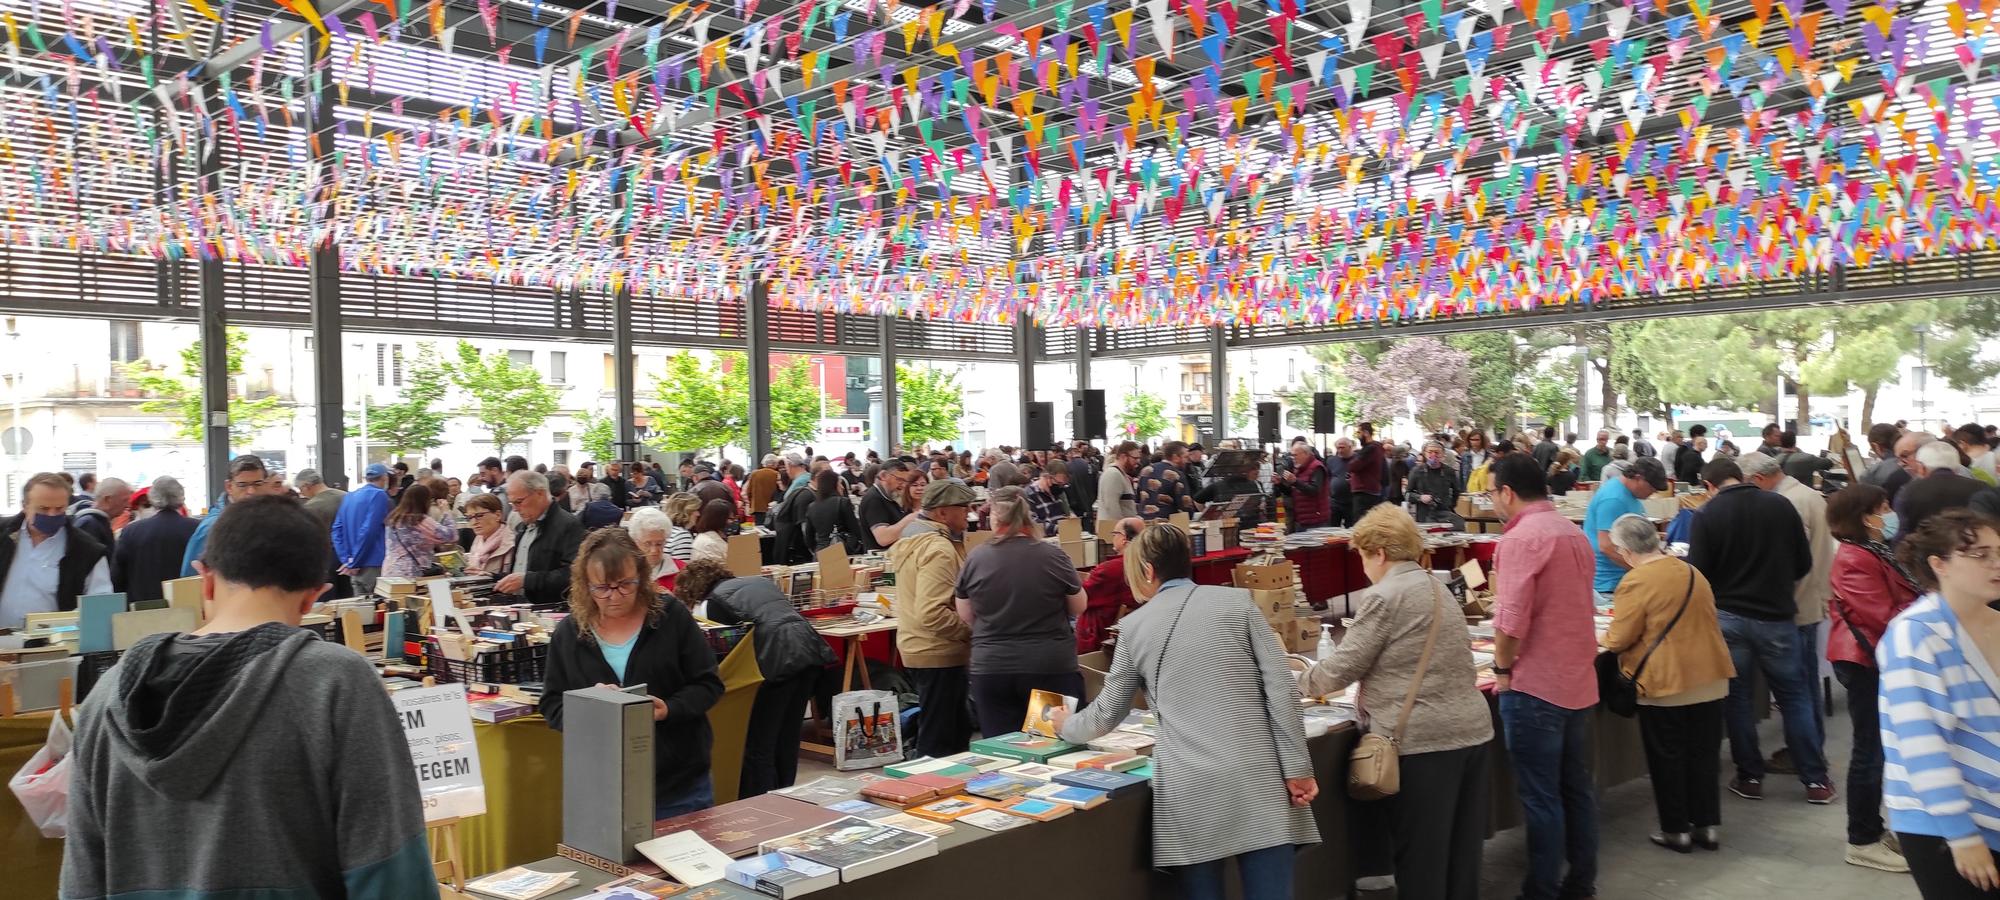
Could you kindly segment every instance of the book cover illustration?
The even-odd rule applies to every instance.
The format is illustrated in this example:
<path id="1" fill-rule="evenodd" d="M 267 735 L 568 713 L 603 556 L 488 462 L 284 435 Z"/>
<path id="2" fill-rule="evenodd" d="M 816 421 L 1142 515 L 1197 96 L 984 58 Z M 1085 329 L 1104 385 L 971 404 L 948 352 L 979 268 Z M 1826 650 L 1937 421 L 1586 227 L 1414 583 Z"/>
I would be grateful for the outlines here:
<path id="1" fill-rule="evenodd" d="M 1058 738 L 1054 721 L 1054 712 L 1059 709 L 1074 713 L 1079 699 L 1051 691 L 1036 689 L 1031 692 L 1028 709 L 1022 728 L 1023 732 L 1048 738 Z"/>
<path id="2" fill-rule="evenodd" d="M 936 841 L 933 837 L 853 817 L 847 817 L 829 824 L 783 838 L 768 846 L 768 850 L 784 853 L 843 870 L 855 865 L 878 859 Z"/>

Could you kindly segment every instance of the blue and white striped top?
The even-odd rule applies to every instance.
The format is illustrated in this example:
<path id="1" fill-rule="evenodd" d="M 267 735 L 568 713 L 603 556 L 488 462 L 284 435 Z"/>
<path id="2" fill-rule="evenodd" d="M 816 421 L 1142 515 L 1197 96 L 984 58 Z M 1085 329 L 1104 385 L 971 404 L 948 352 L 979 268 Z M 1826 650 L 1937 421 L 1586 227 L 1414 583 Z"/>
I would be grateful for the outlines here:
<path id="1" fill-rule="evenodd" d="M 1876 652 L 1880 673 L 1880 712 L 1884 757 L 1884 799 L 1894 831 L 1940 837 L 1957 844 L 1982 838 L 1989 847 L 2000 850 L 2000 678 L 1960 625 L 1958 618 L 1937 593 L 1924 595 L 1890 624 Z"/>

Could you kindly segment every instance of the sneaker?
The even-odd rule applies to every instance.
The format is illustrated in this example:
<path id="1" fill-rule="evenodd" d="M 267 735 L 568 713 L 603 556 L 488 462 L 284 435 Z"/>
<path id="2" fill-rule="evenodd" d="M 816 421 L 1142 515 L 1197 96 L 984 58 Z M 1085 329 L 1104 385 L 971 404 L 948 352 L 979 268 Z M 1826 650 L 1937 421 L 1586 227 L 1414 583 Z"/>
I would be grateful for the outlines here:
<path id="1" fill-rule="evenodd" d="M 1905 873 L 1909 871 L 1909 867 L 1902 855 L 1882 841 L 1864 845 L 1847 844 L 1844 859 L 1847 864 L 1894 873 Z"/>
<path id="2" fill-rule="evenodd" d="M 1816 805 L 1828 805 L 1836 798 L 1836 791 L 1832 786 L 1821 783 L 1809 783 L 1806 787 L 1806 802 Z"/>
<path id="3" fill-rule="evenodd" d="M 1738 778 L 1732 780 L 1729 784 L 1729 790 L 1734 794 L 1744 799 L 1753 800 L 1759 800 L 1763 799 L 1761 780 Z"/>
<path id="4" fill-rule="evenodd" d="M 1766 762 L 1767 773 L 1776 774 L 1798 774 L 1792 763 L 1788 748 L 1779 748 Z"/>

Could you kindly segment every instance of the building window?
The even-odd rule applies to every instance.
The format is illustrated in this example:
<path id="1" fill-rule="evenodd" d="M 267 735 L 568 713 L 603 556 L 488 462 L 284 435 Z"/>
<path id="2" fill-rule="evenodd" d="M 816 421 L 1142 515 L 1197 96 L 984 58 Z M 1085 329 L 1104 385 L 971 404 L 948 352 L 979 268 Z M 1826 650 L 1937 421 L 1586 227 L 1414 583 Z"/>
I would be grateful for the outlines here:
<path id="1" fill-rule="evenodd" d="M 139 360 L 143 355 L 143 348 L 139 323 L 134 321 L 114 320 L 109 322 L 110 358 L 113 362 L 130 363 Z"/>
<path id="2" fill-rule="evenodd" d="M 529 368 L 533 367 L 533 350 L 508 350 L 507 353 L 510 361 L 515 365 Z"/>
<path id="3" fill-rule="evenodd" d="M 549 381 L 554 384 L 566 384 L 566 361 L 567 353 L 563 351 L 551 351 L 549 355 Z"/>
<path id="4" fill-rule="evenodd" d="M 555 449 L 553 453 L 555 465 L 568 465 L 571 451 L 566 449 Z"/>
<path id="5" fill-rule="evenodd" d="M 392 386 L 399 387 L 403 385 L 403 349 L 401 344 L 376 344 L 376 386 Z"/>
<path id="6" fill-rule="evenodd" d="M 554 443 L 561 444 L 568 444 L 572 439 L 572 433 L 564 432 L 554 432 L 552 435 Z"/>
<path id="7" fill-rule="evenodd" d="M 603 379 L 601 384 L 607 387 L 614 385 L 616 380 L 615 371 L 614 358 L 612 354 L 607 353 L 603 355 Z"/>

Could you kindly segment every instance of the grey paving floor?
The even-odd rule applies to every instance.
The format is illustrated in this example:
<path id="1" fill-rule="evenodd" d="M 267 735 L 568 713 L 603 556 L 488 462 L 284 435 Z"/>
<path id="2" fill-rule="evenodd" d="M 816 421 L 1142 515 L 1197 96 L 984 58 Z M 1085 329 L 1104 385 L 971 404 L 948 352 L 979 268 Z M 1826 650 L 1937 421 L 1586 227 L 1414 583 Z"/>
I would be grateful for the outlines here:
<path id="1" fill-rule="evenodd" d="M 1602 796 L 1599 898 L 1603 900 L 1788 900 L 1794 898 L 1817 900 L 1915 900 L 1918 896 L 1910 877 L 1847 865 L 1843 860 L 1845 841 L 1845 797 L 1826 807 L 1806 804 L 1796 776 L 1772 776 L 1766 783 L 1767 799 L 1749 802 L 1724 792 L 1722 799 L 1722 850 L 1682 855 L 1651 845 L 1647 836 L 1657 827 L 1649 785 L 1643 778 L 1619 787 Z M 1514 828 L 1487 841 L 1483 896 L 1489 900 L 1514 900 L 1526 866 L 1524 830 Z M 1843 782 L 1851 744 L 1851 730 L 1838 686 L 1827 723 L 1827 750 L 1837 786 Z M 1784 743 L 1775 717 L 1763 723 L 1760 735 L 1766 754 Z M 1731 774 L 1725 743 L 1724 779 Z"/>

